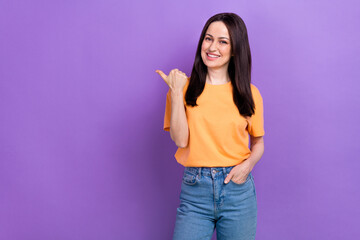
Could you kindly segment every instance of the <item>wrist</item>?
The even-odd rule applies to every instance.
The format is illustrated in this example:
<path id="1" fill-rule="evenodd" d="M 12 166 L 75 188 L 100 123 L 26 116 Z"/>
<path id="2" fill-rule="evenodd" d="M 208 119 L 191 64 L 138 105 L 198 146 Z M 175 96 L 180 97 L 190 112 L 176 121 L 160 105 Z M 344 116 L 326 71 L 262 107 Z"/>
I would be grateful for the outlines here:
<path id="1" fill-rule="evenodd" d="M 183 95 L 183 90 L 178 88 L 170 88 L 170 91 L 171 95 L 175 95 L 175 96 L 179 95 Z"/>
<path id="2" fill-rule="evenodd" d="M 183 95 L 183 91 L 180 89 L 172 89 L 170 90 L 172 95 Z"/>
<path id="3" fill-rule="evenodd" d="M 248 167 L 250 173 L 252 171 L 255 165 L 255 164 L 252 160 L 251 158 L 247 158 L 249 159 L 245 159 L 243 163 Z"/>
<path id="4" fill-rule="evenodd" d="M 182 102 L 184 97 L 183 94 L 184 93 L 180 90 L 171 90 L 171 101 L 174 102 Z"/>

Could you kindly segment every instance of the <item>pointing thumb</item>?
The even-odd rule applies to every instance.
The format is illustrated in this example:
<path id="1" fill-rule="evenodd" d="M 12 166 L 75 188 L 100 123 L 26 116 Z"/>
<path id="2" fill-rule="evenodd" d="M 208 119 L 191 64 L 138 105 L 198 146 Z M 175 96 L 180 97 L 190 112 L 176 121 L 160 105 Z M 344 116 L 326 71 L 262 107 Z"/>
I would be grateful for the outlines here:
<path id="1" fill-rule="evenodd" d="M 160 70 L 156 70 L 157 73 L 162 77 L 165 82 L 166 82 L 167 76 L 167 75 Z"/>

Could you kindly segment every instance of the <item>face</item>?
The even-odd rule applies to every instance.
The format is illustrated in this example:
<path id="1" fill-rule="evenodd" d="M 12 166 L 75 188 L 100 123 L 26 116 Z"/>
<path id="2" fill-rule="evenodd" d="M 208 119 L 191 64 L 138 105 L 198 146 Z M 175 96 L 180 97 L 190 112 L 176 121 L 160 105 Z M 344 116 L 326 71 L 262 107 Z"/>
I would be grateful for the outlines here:
<path id="1" fill-rule="evenodd" d="M 217 69 L 223 68 L 227 70 L 228 66 L 231 56 L 231 48 L 230 37 L 226 26 L 222 21 L 217 21 L 211 23 L 208 28 L 202 43 L 201 50 L 201 56 L 204 63 L 208 68 Z"/>

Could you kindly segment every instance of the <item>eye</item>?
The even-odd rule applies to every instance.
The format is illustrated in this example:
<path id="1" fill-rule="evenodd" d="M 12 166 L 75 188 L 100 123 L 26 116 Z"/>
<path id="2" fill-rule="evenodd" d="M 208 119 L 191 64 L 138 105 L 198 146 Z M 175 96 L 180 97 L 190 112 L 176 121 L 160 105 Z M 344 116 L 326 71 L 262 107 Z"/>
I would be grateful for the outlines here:
<path id="1" fill-rule="evenodd" d="M 223 44 L 227 44 L 227 42 L 225 41 L 219 41 Z"/>
<path id="2" fill-rule="evenodd" d="M 211 40 L 211 38 L 207 37 L 205 37 L 205 40 Z"/>

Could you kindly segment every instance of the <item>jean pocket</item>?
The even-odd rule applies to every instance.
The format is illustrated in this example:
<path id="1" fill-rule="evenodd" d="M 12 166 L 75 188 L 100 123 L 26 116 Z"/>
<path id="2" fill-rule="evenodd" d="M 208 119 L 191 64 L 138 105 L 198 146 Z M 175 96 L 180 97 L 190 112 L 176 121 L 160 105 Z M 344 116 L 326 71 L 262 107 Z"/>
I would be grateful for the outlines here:
<path id="1" fill-rule="evenodd" d="M 183 180 L 182 178 L 183 183 L 187 184 L 188 185 L 192 185 L 196 184 L 197 180 L 196 175 L 190 172 L 185 170 L 183 176 Z"/>
<path id="2" fill-rule="evenodd" d="M 251 179 L 251 175 L 250 174 L 252 173 L 249 173 L 246 180 L 245 181 L 245 182 L 238 184 L 240 183 L 235 183 L 232 179 L 229 181 L 236 185 L 240 186 L 244 185 L 250 181 Z"/>

